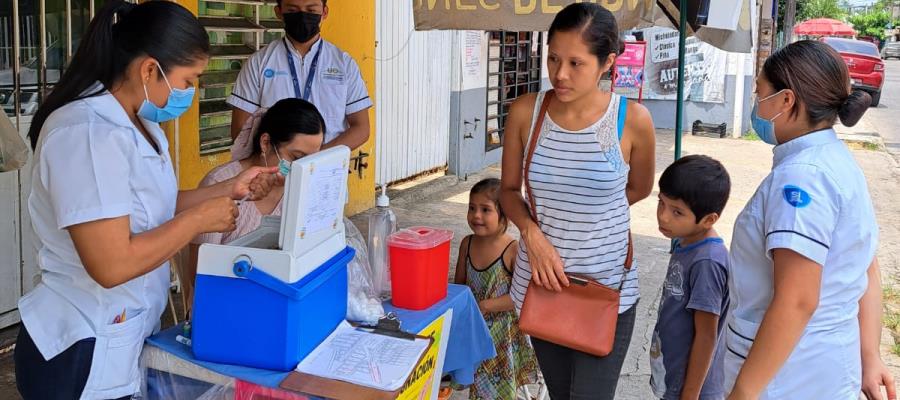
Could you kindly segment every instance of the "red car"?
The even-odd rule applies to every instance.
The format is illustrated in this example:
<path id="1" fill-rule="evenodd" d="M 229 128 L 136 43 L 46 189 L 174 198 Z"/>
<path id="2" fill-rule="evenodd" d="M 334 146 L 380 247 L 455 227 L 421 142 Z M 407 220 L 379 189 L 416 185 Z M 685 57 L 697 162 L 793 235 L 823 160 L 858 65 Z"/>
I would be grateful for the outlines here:
<path id="1" fill-rule="evenodd" d="M 850 73 L 852 88 L 867 91 L 872 96 L 872 106 L 877 106 L 880 101 L 881 92 L 884 79 L 885 67 L 878 48 L 875 44 L 866 41 L 829 37 L 820 39 L 839 52 L 846 63 Z"/>

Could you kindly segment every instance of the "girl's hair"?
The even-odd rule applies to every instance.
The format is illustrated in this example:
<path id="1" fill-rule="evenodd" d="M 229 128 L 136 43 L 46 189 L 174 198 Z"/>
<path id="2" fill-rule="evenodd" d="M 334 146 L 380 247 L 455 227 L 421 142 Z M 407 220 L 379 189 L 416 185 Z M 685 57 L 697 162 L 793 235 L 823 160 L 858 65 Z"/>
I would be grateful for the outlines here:
<path id="1" fill-rule="evenodd" d="M 291 142 L 297 134 L 312 135 L 324 134 L 326 127 L 323 117 L 312 103 L 298 98 L 287 98 L 279 101 L 266 111 L 261 120 L 253 139 L 253 154 L 260 154 L 262 150 L 260 142 L 261 134 L 269 133 L 271 144 L 276 147 L 282 144 Z"/>
<path id="2" fill-rule="evenodd" d="M 825 121 L 833 125 L 839 117 L 845 126 L 854 126 L 867 110 L 872 100 L 869 94 L 860 90 L 851 90 L 849 70 L 839 53 L 828 45 L 818 41 L 805 40 L 790 44 L 776 51 L 765 61 L 762 72 L 765 77 L 772 85 L 776 92 L 787 89 L 792 90 L 799 101 L 790 112 L 793 117 L 799 112 L 798 103 L 804 104 L 809 122 L 815 124 Z"/>
<path id="3" fill-rule="evenodd" d="M 490 198 L 494 204 L 498 214 L 502 231 L 505 233 L 508 228 L 508 220 L 500 204 L 500 199 L 501 181 L 496 178 L 486 178 L 475 184 L 470 191 L 470 196 L 477 194 L 483 194 Z"/>
<path id="4" fill-rule="evenodd" d="M 175 66 L 188 66 L 207 57 L 210 51 L 209 38 L 201 23 L 187 9 L 173 2 L 160 0 L 149 1 L 136 5 L 120 0 L 110 0 L 98 13 L 91 22 L 64 74 L 36 112 L 29 132 L 32 148 L 36 147 L 42 126 L 51 113 L 70 102 L 99 95 L 112 88 L 123 78 L 129 65 L 138 57 L 146 55 L 155 58 L 165 73 Z M 92 92 L 86 92 L 98 81 L 103 85 Z"/>
<path id="5" fill-rule="evenodd" d="M 619 31 L 615 17 L 609 10 L 595 3 L 573 3 L 561 10 L 555 17 L 549 29 L 548 42 L 552 39 L 556 32 L 567 32 L 580 31 L 583 41 L 589 46 L 591 54 L 597 57 L 602 66 L 605 62 L 610 53 L 620 54 L 624 49 L 624 44 L 619 38 Z"/>

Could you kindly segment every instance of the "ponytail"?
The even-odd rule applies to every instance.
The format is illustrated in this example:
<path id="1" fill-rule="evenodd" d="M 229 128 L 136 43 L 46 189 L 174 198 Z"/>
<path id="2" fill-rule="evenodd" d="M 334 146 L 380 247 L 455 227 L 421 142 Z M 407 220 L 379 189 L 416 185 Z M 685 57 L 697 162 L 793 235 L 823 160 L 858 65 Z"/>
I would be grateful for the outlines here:
<path id="1" fill-rule="evenodd" d="M 867 110 L 872 101 L 870 95 L 860 90 L 851 90 L 851 81 L 848 68 L 840 54 L 827 44 L 819 41 L 803 40 L 788 45 L 776 51 L 766 59 L 761 72 L 777 91 L 788 89 L 793 91 L 798 100 L 791 112 L 792 117 L 800 112 L 800 103 L 804 106 L 806 119 L 812 124 L 823 122 L 834 124 L 839 119 L 845 126 L 854 126 Z"/>
<path id="2" fill-rule="evenodd" d="M 186 66 L 209 55 L 209 38 L 204 28 L 190 12 L 176 3 L 162 0 L 152 0 L 136 5 L 120 0 L 110 0 L 94 17 L 63 75 L 35 113 L 28 135 L 33 149 L 37 147 L 39 136 L 45 122 L 53 112 L 71 102 L 99 95 L 114 88 L 123 78 L 129 66 L 136 58 L 146 55 L 156 59 L 165 72 L 174 66 Z M 98 82 L 103 86 L 90 90 Z"/>
<path id="3" fill-rule="evenodd" d="M 872 98 L 867 92 L 857 89 L 853 89 L 838 111 L 838 115 L 842 124 L 849 127 L 855 126 L 872 104 Z"/>

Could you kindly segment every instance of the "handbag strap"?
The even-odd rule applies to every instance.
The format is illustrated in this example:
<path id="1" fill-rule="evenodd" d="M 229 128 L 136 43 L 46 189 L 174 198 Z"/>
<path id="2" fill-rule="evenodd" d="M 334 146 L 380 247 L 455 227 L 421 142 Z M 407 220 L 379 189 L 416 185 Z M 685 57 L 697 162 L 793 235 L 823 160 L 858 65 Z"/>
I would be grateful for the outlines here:
<path id="1" fill-rule="evenodd" d="M 632 234 L 629 228 L 628 235 L 628 241 L 626 258 L 624 264 L 623 272 L 618 291 L 621 291 L 624 286 L 627 277 L 627 273 L 631 270 L 633 262 L 633 247 Z"/>
<path id="2" fill-rule="evenodd" d="M 538 222 L 535 204 L 531 188 L 529 176 L 532 159 L 539 139 L 544 120 L 548 110 L 551 100 L 554 96 L 555 91 L 551 90 L 545 93 L 532 129 L 529 142 L 526 150 L 524 163 L 525 163 L 523 178 L 523 182 L 525 187 L 525 191 L 527 196 L 532 220 Z"/>
<path id="3" fill-rule="evenodd" d="M 535 203 L 530 184 L 529 176 L 532 159 L 537 146 L 544 120 L 548 110 L 551 101 L 554 96 L 554 91 L 550 90 L 545 93 L 536 117 L 525 153 L 523 181 L 529 205 L 532 221 L 538 222 Z M 621 291 L 625 282 L 627 272 L 631 269 L 633 262 L 633 245 L 631 232 L 629 229 L 628 234 L 628 241 L 626 258 L 624 264 L 623 275 L 618 290 Z M 617 134 L 621 141 L 624 128 L 624 122 L 626 117 L 627 101 L 622 98 L 618 112 Z"/>

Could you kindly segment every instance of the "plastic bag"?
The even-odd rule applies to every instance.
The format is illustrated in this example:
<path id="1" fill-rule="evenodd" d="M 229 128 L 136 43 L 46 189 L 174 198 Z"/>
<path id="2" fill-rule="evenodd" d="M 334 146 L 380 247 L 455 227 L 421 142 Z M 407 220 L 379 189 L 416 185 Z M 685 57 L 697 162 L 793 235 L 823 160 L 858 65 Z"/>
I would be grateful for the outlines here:
<path id="1" fill-rule="evenodd" d="M 371 277 L 366 240 L 350 219 L 344 218 L 347 245 L 356 249 L 355 256 L 348 266 L 348 309 L 346 318 L 351 321 L 369 324 L 375 324 L 384 313 L 382 304 L 375 292 Z"/>
<path id="2" fill-rule="evenodd" d="M 0 111 L 0 172 L 7 172 L 17 170 L 24 166 L 27 163 L 29 154 L 28 146 L 22 138 L 10 119 L 4 112 Z"/>

